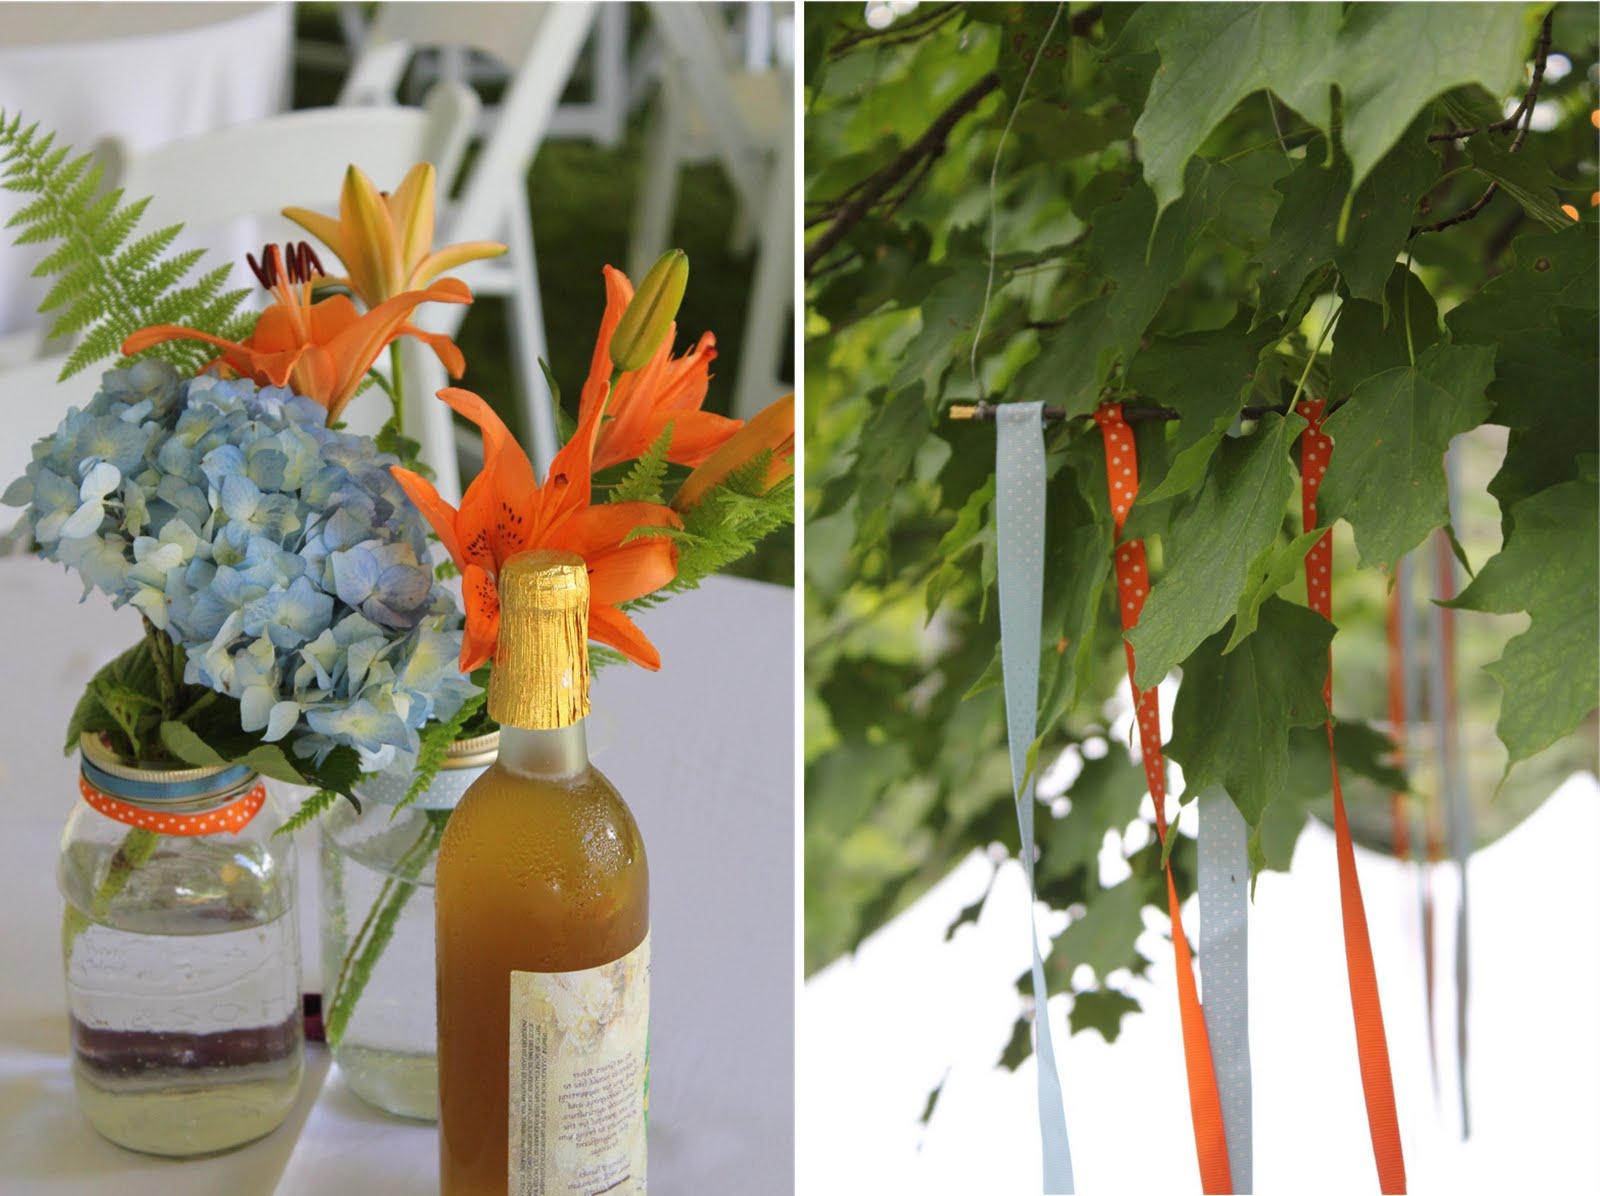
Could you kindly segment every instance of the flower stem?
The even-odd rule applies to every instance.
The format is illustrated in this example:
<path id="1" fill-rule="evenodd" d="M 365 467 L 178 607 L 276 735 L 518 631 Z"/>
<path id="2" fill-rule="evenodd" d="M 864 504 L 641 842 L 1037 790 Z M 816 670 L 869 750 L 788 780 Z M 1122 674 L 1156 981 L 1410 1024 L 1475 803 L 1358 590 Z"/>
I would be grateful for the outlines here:
<path id="1" fill-rule="evenodd" d="M 417 840 L 397 862 L 393 873 L 386 881 L 347 953 L 331 996 L 325 1021 L 325 1037 L 330 1046 L 337 1046 L 378 961 L 393 935 L 399 917 L 419 886 L 413 880 L 434 856 L 448 819 L 448 811 L 427 811 L 427 822 Z"/>
<path id="2" fill-rule="evenodd" d="M 396 436 L 404 434 L 404 420 L 403 405 L 404 399 L 402 353 L 400 344 L 398 340 L 391 343 L 389 347 L 391 378 L 390 396 L 392 405 L 392 420 Z"/>
<path id="3" fill-rule="evenodd" d="M 92 899 L 92 910 L 87 914 L 69 904 L 63 929 L 64 956 L 69 957 L 75 940 L 88 926 L 92 920 L 97 921 L 105 916 L 111 904 L 126 886 L 134 872 L 150 859 L 159 839 L 157 833 L 135 826 L 125 836 L 111 860 L 105 876 L 97 887 Z"/>

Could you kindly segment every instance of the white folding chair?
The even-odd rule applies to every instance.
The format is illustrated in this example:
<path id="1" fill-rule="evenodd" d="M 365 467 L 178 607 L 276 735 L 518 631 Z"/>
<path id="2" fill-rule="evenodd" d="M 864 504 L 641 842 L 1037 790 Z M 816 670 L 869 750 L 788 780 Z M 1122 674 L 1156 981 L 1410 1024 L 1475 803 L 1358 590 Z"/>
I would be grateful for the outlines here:
<path id="1" fill-rule="evenodd" d="M 64 382 L 57 381 L 66 356 L 52 356 L 38 359 L 0 371 L 0 406 L 6 411 L 6 419 L 0 426 L 0 492 L 23 473 L 32 459 L 31 448 L 37 440 L 53 432 L 70 407 L 84 407 L 97 391 L 103 370 L 95 367 L 80 372 Z M 21 518 L 20 509 L 0 505 L 0 542 L 14 529 Z M 2 555 L 10 545 L 4 545 L 0 550 Z"/>
<path id="2" fill-rule="evenodd" d="M 582 55 L 588 58 L 592 84 L 590 99 L 558 102 L 545 137 L 551 140 L 585 140 L 610 148 L 620 143 L 633 97 L 633 80 L 628 61 L 629 5 L 626 0 L 613 0 L 600 6 Z M 505 64 L 497 58 L 470 58 L 463 46 L 442 44 L 436 53 L 420 56 L 411 65 L 404 88 L 409 93 L 442 78 L 472 84 L 505 82 L 509 76 Z M 353 63 L 367 47 L 370 28 L 365 5 L 344 0 L 336 5 L 347 57 Z M 498 116 L 498 105 L 486 104 L 479 117 L 479 131 L 487 136 Z"/>
<path id="3" fill-rule="evenodd" d="M 745 331 L 737 359 L 733 413 L 746 418 L 787 388 L 778 376 L 793 288 L 793 190 L 792 81 L 788 70 L 765 59 L 773 54 L 770 20 L 748 20 L 742 61 L 735 61 L 724 22 L 714 6 L 706 3 L 655 3 L 649 7 L 663 50 L 662 84 L 647 153 L 644 180 L 637 195 L 628 269 L 637 276 L 666 248 L 676 210 L 680 172 L 688 162 L 719 160 L 733 185 L 740 209 L 735 244 L 746 230 L 754 233 L 756 260 Z M 747 16 L 772 14 L 760 3 Z"/>
<path id="4" fill-rule="evenodd" d="M 136 154 L 117 141 L 103 143 L 108 180 L 133 196 L 152 196 L 141 223 L 152 228 L 181 221 L 205 245 L 206 238 L 248 221 L 258 229 L 256 242 L 306 239 L 307 234 L 279 214 L 288 205 L 335 213 L 345 169 L 354 162 L 382 186 L 394 186 L 415 162 L 432 161 L 441 179 L 449 179 L 458 170 L 478 107 L 477 95 L 461 84 L 436 85 L 421 108 L 331 108 L 300 111 L 176 141 Z M 440 492 L 453 497 L 461 491 L 449 411 L 432 398 L 444 375 L 431 351 L 409 338 L 401 343 L 406 375 L 404 406 L 407 431 L 422 444 L 422 457 L 437 471 Z M 346 420 L 353 429 L 371 433 L 383 423 L 383 404 L 369 394 L 350 407 Z M 415 322 L 433 328 L 439 321 L 437 312 L 423 309 Z"/>
<path id="5" fill-rule="evenodd" d="M 440 237 L 443 242 L 488 239 L 505 241 L 509 251 L 504 257 L 469 264 L 459 274 L 478 293 L 507 295 L 509 328 L 524 415 L 521 437 L 542 471 L 559 448 L 550 395 L 538 361 L 547 355 L 526 177 L 542 140 L 548 136 L 563 89 L 594 22 L 597 6 L 591 2 L 538 4 L 452 3 L 390 3 L 379 9 L 341 94 L 341 105 L 391 104 L 414 53 L 421 48 L 475 49 L 508 65 L 511 82 L 498 107 L 498 115 L 461 187 L 459 200 L 441 212 Z M 438 313 L 437 329 L 452 333 L 465 314 L 460 309 Z"/>

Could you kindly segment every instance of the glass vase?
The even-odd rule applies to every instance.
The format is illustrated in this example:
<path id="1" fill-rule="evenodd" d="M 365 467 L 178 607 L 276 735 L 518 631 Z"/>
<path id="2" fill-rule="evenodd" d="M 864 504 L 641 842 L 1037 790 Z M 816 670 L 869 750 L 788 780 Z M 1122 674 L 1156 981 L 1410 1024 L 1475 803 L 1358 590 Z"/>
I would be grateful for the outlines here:
<path id="1" fill-rule="evenodd" d="M 434 869 L 438 845 L 449 816 L 464 791 L 496 757 L 498 732 L 454 743 L 435 779 L 416 800 L 400 809 L 410 781 L 381 774 L 357 789 L 361 812 L 342 801 L 323 821 L 322 888 L 323 1011 L 326 1042 L 352 1089 L 377 1108 L 408 1118 L 436 1121 L 438 1114 L 434 924 Z"/>
<path id="2" fill-rule="evenodd" d="M 65 908 L 62 937 L 74 1080 L 79 1105 L 97 1132 L 126 1148 L 159 1155 L 190 1156 L 221 1152 L 263 1136 L 282 1122 L 295 1102 L 302 1076 L 303 1052 L 294 844 L 289 836 L 274 836 L 283 819 L 258 775 L 245 767 L 154 769 L 124 763 L 95 735 L 81 738 L 80 797 L 64 830 L 57 877 Z"/>

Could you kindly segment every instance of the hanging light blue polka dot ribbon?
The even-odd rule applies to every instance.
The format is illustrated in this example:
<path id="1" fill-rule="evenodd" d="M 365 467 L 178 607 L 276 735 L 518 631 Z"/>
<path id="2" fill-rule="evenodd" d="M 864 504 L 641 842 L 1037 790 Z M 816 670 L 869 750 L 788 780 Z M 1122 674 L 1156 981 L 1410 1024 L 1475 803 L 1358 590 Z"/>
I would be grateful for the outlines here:
<path id="1" fill-rule="evenodd" d="M 1045 459 L 1041 402 L 1003 404 L 997 409 L 996 514 L 1001 645 L 1008 744 L 1019 829 L 1020 855 L 1029 886 L 1029 937 L 1032 948 L 1032 984 L 1035 1003 L 1036 1055 L 1044 1188 L 1046 1194 L 1074 1193 L 1072 1166 L 1061 1087 L 1047 1011 L 1048 995 L 1035 921 L 1034 832 L 1034 777 L 1028 767 L 1028 755 L 1036 734 L 1041 635 L 1045 514 Z"/>
<path id="2" fill-rule="evenodd" d="M 1212 786 L 1199 794 L 1198 881 L 1200 916 L 1200 966 L 1203 988 L 1203 1013 L 1210 1045 L 1228 1148 L 1230 1174 L 1236 1193 L 1253 1191 L 1252 1088 L 1248 1024 L 1248 884 L 1247 829 L 1237 808 L 1222 786 Z"/>

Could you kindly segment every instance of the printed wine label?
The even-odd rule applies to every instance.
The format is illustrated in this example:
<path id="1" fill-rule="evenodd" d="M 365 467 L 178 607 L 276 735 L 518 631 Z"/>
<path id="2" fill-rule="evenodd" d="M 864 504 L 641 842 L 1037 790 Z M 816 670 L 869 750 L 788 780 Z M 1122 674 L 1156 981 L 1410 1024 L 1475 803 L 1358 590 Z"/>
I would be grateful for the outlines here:
<path id="1" fill-rule="evenodd" d="M 650 955 L 649 936 L 627 956 L 596 968 L 562 973 L 511 972 L 510 982 L 508 1196 L 621 1196 L 646 1192 L 646 1130 L 649 1069 L 648 1007 Z"/>

